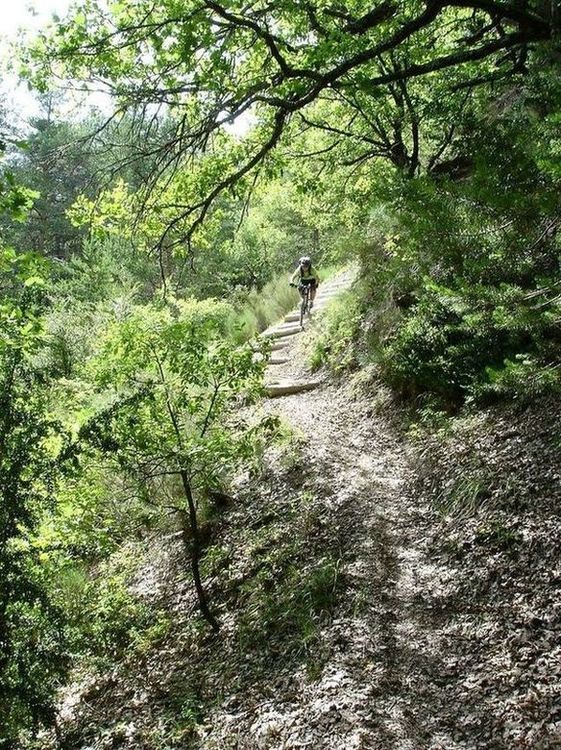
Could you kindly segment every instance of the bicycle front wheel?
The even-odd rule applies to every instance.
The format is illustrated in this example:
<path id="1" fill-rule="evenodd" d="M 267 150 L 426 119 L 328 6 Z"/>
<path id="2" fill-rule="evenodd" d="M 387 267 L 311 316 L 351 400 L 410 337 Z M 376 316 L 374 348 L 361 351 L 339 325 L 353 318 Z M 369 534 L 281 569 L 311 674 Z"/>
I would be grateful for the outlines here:
<path id="1" fill-rule="evenodd" d="M 300 325 L 301 329 L 303 327 L 304 317 L 306 313 L 308 304 L 307 299 L 307 294 L 305 293 L 302 299 L 300 307 Z"/>

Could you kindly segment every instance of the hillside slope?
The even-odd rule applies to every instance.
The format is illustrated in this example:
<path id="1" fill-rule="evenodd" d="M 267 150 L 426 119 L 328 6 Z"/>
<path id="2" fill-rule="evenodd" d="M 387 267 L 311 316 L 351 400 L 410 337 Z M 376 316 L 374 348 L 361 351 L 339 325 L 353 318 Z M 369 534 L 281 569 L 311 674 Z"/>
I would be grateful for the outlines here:
<path id="1" fill-rule="evenodd" d="M 419 446 L 400 438 L 387 410 L 376 408 L 375 387 L 334 382 L 324 375 L 313 390 L 263 402 L 262 412 L 277 415 L 290 427 L 284 446 L 267 448 L 263 474 L 238 478 L 234 501 L 217 520 L 207 555 L 207 583 L 223 629 L 214 637 L 193 616 L 194 602 L 175 536 L 149 544 L 137 589 L 146 600 L 164 606 L 171 615 L 170 630 L 147 651 L 69 691 L 61 726 L 65 748 L 198 748 L 207 750 L 316 748 L 334 750 L 455 750 L 560 747 L 559 605 L 555 595 L 561 582 L 557 558 L 559 493 L 558 452 L 552 441 L 556 420 L 531 431 L 544 412 L 489 414 L 461 422 L 447 437 L 427 435 Z M 270 381 L 306 381 L 305 336 L 287 336 L 281 364 L 271 366 Z M 543 461 L 544 470 L 529 486 L 512 525 L 506 500 L 514 498 L 517 477 L 532 476 L 532 460 L 546 444 L 553 446 Z M 456 489 L 468 486 L 477 469 L 476 493 Z M 484 488 L 495 478 L 496 494 Z M 505 436 L 497 451 L 497 435 Z"/>

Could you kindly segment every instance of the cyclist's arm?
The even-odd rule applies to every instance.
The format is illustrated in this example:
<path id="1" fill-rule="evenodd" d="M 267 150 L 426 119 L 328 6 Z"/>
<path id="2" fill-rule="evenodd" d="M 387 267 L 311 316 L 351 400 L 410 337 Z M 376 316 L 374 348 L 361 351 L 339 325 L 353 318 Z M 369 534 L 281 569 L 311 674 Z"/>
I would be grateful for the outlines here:
<path id="1" fill-rule="evenodd" d="M 297 280 L 299 280 L 300 274 L 300 270 L 301 269 L 297 268 L 292 275 L 290 281 L 290 283 L 296 283 Z"/>
<path id="2" fill-rule="evenodd" d="M 316 283 L 318 286 L 320 282 L 320 278 L 318 273 L 316 269 L 314 268 L 313 267 L 311 271 L 313 276 L 316 281 Z"/>

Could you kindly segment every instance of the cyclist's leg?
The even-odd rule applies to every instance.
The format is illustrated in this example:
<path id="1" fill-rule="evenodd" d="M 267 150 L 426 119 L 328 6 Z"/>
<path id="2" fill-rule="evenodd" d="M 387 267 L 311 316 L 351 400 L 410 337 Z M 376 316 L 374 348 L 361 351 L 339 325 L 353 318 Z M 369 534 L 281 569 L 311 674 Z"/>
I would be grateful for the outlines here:
<path id="1" fill-rule="evenodd" d="M 310 310 L 313 306 L 317 290 L 317 285 L 315 281 L 310 285 L 310 305 L 309 303 Z"/>

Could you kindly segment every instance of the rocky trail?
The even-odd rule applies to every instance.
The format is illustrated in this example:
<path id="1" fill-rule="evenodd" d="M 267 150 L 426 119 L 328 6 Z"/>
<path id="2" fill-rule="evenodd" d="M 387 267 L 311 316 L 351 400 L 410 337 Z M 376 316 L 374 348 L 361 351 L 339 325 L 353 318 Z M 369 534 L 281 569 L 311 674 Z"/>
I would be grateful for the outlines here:
<path id="1" fill-rule="evenodd" d="M 429 560 L 427 553 L 427 511 L 410 496 L 412 473 L 405 448 L 382 418 L 377 416 L 364 398 L 356 398 L 349 390 L 306 373 L 303 338 L 297 330 L 283 328 L 267 331 L 284 344 L 273 353 L 274 361 L 268 368 L 269 399 L 266 410 L 281 417 L 305 437 L 304 483 L 321 499 L 323 514 L 340 540 L 340 574 L 345 581 L 347 601 L 340 606 L 334 619 L 322 629 L 321 640 L 329 655 L 318 679 L 310 681 L 304 672 L 279 674 L 270 687 L 275 696 L 262 700 L 253 708 L 214 717 L 212 723 L 220 731 L 210 730 L 202 747 L 282 750 L 305 748 L 337 750 L 464 750 L 488 746 L 475 728 L 469 730 L 470 710 L 469 690 L 457 684 L 459 657 L 457 646 L 461 625 L 444 611 L 445 589 L 449 588 L 454 572 Z M 318 311 L 351 282 L 350 273 L 326 285 L 318 294 L 316 307 Z M 456 683 L 454 695 L 451 691 L 451 681 Z"/>
<path id="2" fill-rule="evenodd" d="M 269 362 L 269 370 L 266 379 L 266 386 L 269 397 L 273 398 L 312 390 L 321 384 L 319 379 L 311 377 L 305 365 L 305 353 L 301 345 L 301 330 L 299 322 L 300 315 L 299 310 L 295 310 L 285 316 L 284 321 L 269 328 L 261 335 L 272 340 L 272 350 Z M 337 295 L 349 287 L 354 277 L 354 272 L 350 270 L 337 275 L 335 278 L 319 286 L 312 313 L 306 316 L 305 327 L 307 329 Z"/>

